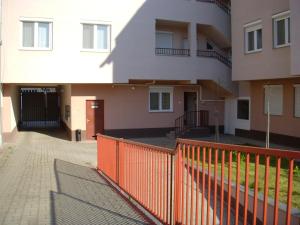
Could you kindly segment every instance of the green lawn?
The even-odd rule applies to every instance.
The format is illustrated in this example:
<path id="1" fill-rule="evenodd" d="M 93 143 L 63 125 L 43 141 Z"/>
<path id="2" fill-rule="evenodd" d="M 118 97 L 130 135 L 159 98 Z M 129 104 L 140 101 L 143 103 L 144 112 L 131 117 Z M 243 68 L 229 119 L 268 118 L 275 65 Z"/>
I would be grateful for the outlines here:
<path id="1" fill-rule="evenodd" d="M 288 167 L 289 163 L 287 159 L 281 159 L 280 194 L 280 202 L 286 204 L 287 200 L 288 176 Z M 292 203 L 292 207 L 300 209 L 300 169 L 295 167 L 294 174 L 293 182 Z M 269 182 L 269 197 L 274 198 L 275 189 L 276 171 L 276 157 L 270 157 Z M 260 193 L 264 193 L 265 166 L 265 158 L 260 156 L 259 173 L 259 185 L 258 189 Z M 250 154 L 249 182 L 249 189 L 252 190 L 254 189 L 255 163 L 255 156 Z M 240 174 L 240 184 L 243 185 L 245 184 L 245 179 L 246 155 L 243 153 L 241 153 Z M 235 182 L 236 178 L 237 157 L 236 153 L 233 153 L 232 168 L 232 181 Z M 225 157 L 225 180 L 228 176 L 228 151 Z M 219 152 L 218 157 L 218 171 L 219 177 L 221 174 L 221 152 Z M 212 150 L 212 171 L 212 176 L 214 173 L 214 153 Z M 202 153 L 200 156 L 200 165 L 202 168 Z M 195 153 L 194 164 L 197 159 L 197 155 Z M 206 162 L 208 157 L 208 150 L 206 153 Z M 206 164 L 206 170 L 209 165 Z"/>

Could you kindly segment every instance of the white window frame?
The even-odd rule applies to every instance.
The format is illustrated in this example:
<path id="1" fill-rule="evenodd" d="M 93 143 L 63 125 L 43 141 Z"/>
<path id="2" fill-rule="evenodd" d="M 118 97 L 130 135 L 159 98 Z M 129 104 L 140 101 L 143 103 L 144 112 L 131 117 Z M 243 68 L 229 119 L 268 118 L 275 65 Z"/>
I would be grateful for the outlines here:
<path id="1" fill-rule="evenodd" d="M 149 112 L 173 112 L 173 97 L 174 89 L 173 87 L 159 86 L 151 86 L 149 87 L 148 102 L 148 108 Z M 159 109 L 157 110 L 151 110 L 150 99 L 150 93 L 158 93 L 159 95 Z M 169 93 L 170 95 L 170 109 L 162 109 L 162 93 Z"/>
<path id="2" fill-rule="evenodd" d="M 21 17 L 20 20 L 20 28 L 21 32 L 20 37 L 20 45 L 19 49 L 21 50 L 40 51 L 51 51 L 53 48 L 53 20 L 49 18 L 29 18 Z M 32 47 L 24 47 L 23 44 L 23 22 L 29 22 L 34 23 L 34 46 Z M 40 23 L 49 23 L 49 47 L 45 48 L 38 47 L 38 24 Z"/>
<path id="3" fill-rule="evenodd" d="M 300 109 L 300 105 L 299 108 L 296 108 L 296 104 L 299 100 L 300 103 L 300 99 L 297 99 L 296 96 L 297 98 L 296 94 L 297 88 L 300 94 L 300 84 L 295 84 L 294 87 L 294 97 L 295 95 L 294 100 L 294 114 L 295 118 L 300 118 Z M 300 96 L 298 97 L 300 98 Z M 299 111 L 297 111 L 298 109 Z"/>
<path id="4" fill-rule="evenodd" d="M 101 21 L 82 20 L 81 21 L 81 51 L 84 52 L 92 52 L 107 53 L 111 52 L 111 30 L 112 30 L 110 22 L 102 21 Z M 107 40 L 107 49 L 98 49 L 96 48 L 97 44 L 97 40 L 96 36 L 97 32 L 97 26 L 100 25 L 106 26 L 108 27 Z M 83 25 L 92 25 L 94 30 L 93 44 L 94 48 L 83 48 Z"/>
<path id="5" fill-rule="evenodd" d="M 273 116 L 281 116 L 283 115 L 284 103 L 284 86 L 280 84 L 275 84 L 277 85 L 265 85 L 264 88 L 264 112 L 267 116 L 267 107 L 266 103 L 267 105 L 266 98 L 266 89 L 270 87 L 270 88 L 275 87 L 280 87 L 282 88 L 281 105 L 281 111 L 278 113 L 272 113 L 270 109 L 270 115 Z"/>
<path id="6" fill-rule="evenodd" d="M 288 36 L 290 35 L 291 38 L 291 34 L 289 34 L 288 24 L 288 18 L 290 18 L 290 11 L 286 11 L 272 16 L 273 22 L 273 43 L 274 48 L 278 48 L 290 46 L 290 41 L 289 43 Z M 285 43 L 280 45 L 277 44 L 278 39 L 277 34 L 277 22 L 283 20 L 284 20 L 285 26 Z"/>
<path id="7" fill-rule="evenodd" d="M 163 31 L 157 30 L 155 33 L 155 49 L 157 46 L 157 42 L 156 44 L 157 38 L 157 34 L 161 33 L 162 34 L 170 34 L 172 37 L 171 41 L 171 45 L 172 47 L 170 48 L 173 48 L 174 44 L 173 46 L 174 33 L 169 31 Z"/>
<path id="8" fill-rule="evenodd" d="M 245 25 L 244 26 L 245 44 L 245 53 L 247 54 L 252 53 L 261 52 L 263 48 L 263 39 L 262 42 L 262 47 L 258 49 L 257 46 L 257 30 L 262 30 L 263 26 L 262 27 L 262 22 L 261 20 L 257 20 L 259 21 L 252 22 Z M 254 32 L 254 50 L 248 50 L 248 43 L 249 41 L 248 36 L 249 38 L 248 33 L 251 33 L 249 32 Z"/>

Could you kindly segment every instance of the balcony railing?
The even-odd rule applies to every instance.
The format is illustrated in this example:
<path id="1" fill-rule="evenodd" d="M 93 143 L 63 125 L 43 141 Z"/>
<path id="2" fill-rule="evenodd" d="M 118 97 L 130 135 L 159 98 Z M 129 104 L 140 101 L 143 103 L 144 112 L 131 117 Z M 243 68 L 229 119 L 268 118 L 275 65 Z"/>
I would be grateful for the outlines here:
<path id="1" fill-rule="evenodd" d="M 155 51 L 156 55 L 173 56 L 190 56 L 190 50 L 188 49 L 183 49 L 167 48 L 156 48 Z"/>
<path id="2" fill-rule="evenodd" d="M 214 58 L 218 60 L 226 65 L 231 68 L 232 65 L 231 60 L 228 56 L 223 55 L 220 53 L 214 50 L 198 50 L 197 52 L 197 56 L 202 57 L 209 57 Z"/>
<path id="3" fill-rule="evenodd" d="M 297 205 L 300 200 L 297 192 L 293 190 L 293 186 L 297 191 L 299 180 L 299 175 L 295 166 L 296 161 L 300 160 L 300 152 L 275 149 L 267 149 L 258 147 L 242 146 L 182 139 L 177 139 L 177 146 L 174 150 L 135 142 L 127 140 L 98 135 L 97 139 L 98 145 L 98 170 L 121 190 L 141 205 L 146 210 L 162 223 L 167 225 L 176 224 L 236 224 L 259 224 L 288 225 L 299 224 L 299 217 L 292 211 L 293 205 Z"/>
<path id="4" fill-rule="evenodd" d="M 203 2 L 213 3 L 215 4 L 225 12 L 229 15 L 231 14 L 231 10 L 230 5 L 223 2 L 224 1 L 216 0 L 198 0 L 196 1 Z"/>

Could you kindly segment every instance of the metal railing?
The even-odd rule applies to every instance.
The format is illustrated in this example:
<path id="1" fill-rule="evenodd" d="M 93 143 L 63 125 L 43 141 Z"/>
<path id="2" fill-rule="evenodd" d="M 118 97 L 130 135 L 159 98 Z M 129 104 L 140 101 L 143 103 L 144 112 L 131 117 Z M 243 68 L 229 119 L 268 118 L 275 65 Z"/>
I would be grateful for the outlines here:
<path id="1" fill-rule="evenodd" d="M 231 8 L 229 4 L 227 4 L 220 0 L 198 0 L 196 1 L 203 2 L 213 3 L 215 4 L 220 8 L 226 13 L 229 15 L 231 14 Z"/>
<path id="2" fill-rule="evenodd" d="M 226 65 L 231 68 L 232 67 L 232 63 L 230 58 L 229 57 L 222 54 L 214 50 L 197 50 L 197 56 L 200 57 L 209 57 L 214 58 L 218 60 Z"/>
<path id="3" fill-rule="evenodd" d="M 161 222 L 165 224 L 189 224 L 194 225 L 199 224 L 236 224 L 251 225 L 262 224 L 285 225 L 299 224 L 300 219 L 292 215 L 292 204 L 299 201 L 299 196 L 293 194 L 294 176 L 299 180 L 299 175 L 294 175 L 294 168 L 295 160 L 300 160 L 300 152 L 223 144 L 182 139 L 177 139 L 176 150 L 168 149 L 105 136 L 98 134 L 98 169 L 141 205 Z M 286 204 L 286 208 L 282 207 L 282 203 Z M 269 197 L 275 199 L 270 201 Z"/>
<path id="4" fill-rule="evenodd" d="M 190 56 L 190 50 L 188 49 L 183 49 L 167 48 L 157 48 L 155 49 L 155 53 L 156 55 L 173 56 Z"/>
<path id="5" fill-rule="evenodd" d="M 185 112 L 182 116 L 178 117 L 175 121 L 175 136 L 177 137 L 183 134 L 187 131 L 192 128 L 203 127 L 208 127 L 209 123 L 209 112 L 205 110 L 202 110 L 198 111 L 191 111 Z"/>

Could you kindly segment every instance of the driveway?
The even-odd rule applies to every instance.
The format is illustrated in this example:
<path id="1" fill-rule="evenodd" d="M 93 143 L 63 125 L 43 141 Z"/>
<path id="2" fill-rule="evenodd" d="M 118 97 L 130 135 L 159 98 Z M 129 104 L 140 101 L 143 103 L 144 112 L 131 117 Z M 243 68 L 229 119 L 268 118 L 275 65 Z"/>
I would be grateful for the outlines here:
<path id="1" fill-rule="evenodd" d="M 39 224 L 43 225 L 90 224 L 147 224 L 146 220 L 108 185 L 106 181 L 95 171 L 96 163 L 96 142 L 84 143 L 74 143 L 63 139 L 63 135 L 56 132 L 43 133 L 31 132 L 20 132 L 18 136 L 15 144 L 6 144 L 0 152 L 0 225 L 12 225 L 19 224 L 34 225 Z"/>

